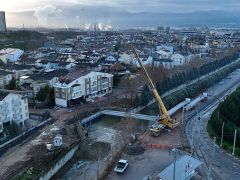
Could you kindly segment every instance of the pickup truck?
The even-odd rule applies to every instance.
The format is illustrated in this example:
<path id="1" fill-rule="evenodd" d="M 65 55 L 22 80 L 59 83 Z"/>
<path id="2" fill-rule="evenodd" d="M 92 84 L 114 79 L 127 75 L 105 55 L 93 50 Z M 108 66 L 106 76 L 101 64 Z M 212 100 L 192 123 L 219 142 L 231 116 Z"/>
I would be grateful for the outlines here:
<path id="1" fill-rule="evenodd" d="M 122 174 L 126 169 L 128 166 L 128 161 L 123 159 L 120 159 L 117 164 L 117 165 L 114 169 L 115 172 L 120 173 Z"/>

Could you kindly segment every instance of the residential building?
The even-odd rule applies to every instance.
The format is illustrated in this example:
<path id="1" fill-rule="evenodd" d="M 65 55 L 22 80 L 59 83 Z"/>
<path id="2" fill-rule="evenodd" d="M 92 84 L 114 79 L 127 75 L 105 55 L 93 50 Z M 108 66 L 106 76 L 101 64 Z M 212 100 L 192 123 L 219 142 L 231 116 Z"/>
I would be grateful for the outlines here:
<path id="1" fill-rule="evenodd" d="M 112 92 L 113 80 L 113 75 L 108 73 L 97 72 L 93 71 L 85 71 L 77 70 L 79 71 L 72 72 L 67 75 L 63 78 L 60 78 L 58 82 L 54 84 L 55 101 L 56 105 L 58 105 L 64 107 L 68 107 L 69 105 L 72 101 L 80 100 L 90 100 L 96 97 L 100 97 Z"/>
<path id="2" fill-rule="evenodd" d="M 6 64 L 8 62 L 15 62 L 19 60 L 22 55 L 23 55 L 24 51 L 20 49 L 10 48 L 6 48 L 1 50 L 0 51 L 0 60 L 1 60 Z"/>
<path id="3" fill-rule="evenodd" d="M 186 61 L 185 57 L 182 55 L 178 53 L 173 54 L 170 58 L 173 62 L 172 61 L 174 68 L 176 66 L 183 65 Z"/>
<path id="4" fill-rule="evenodd" d="M 28 75 L 24 76 L 21 76 L 19 80 L 19 85 L 26 90 L 30 90 L 31 89 L 33 90 L 35 95 L 39 92 L 41 88 L 43 88 L 48 85 L 49 87 L 53 87 L 54 84 L 59 81 L 59 78 L 64 76 L 68 74 L 69 71 L 62 69 L 64 70 L 59 70 L 48 72 L 41 72 Z"/>
<path id="5" fill-rule="evenodd" d="M 109 68 L 109 72 L 111 72 L 111 74 L 122 76 L 121 75 L 131 74 L 130 73 L 126 68 L 126 67 L 122 65 L 119 61 L 117 61 Z"/>
<path id="6" fill-rule="evenodd" d="M 9 83 L 12 79 L 13 78 L 12 73 L 2 70 L 0 70 L 0 88 L 4 88 L 8 83 L 9 85 Z"/>
<path id="7" fill-rule="evenodd" d="M 132 59 L 133 58 L 129 55 L 125 53 L 121 54 L 118 60 L 122 63 L 129 64 L 131 63 Z"/>
<path id="8" fill-rule="evenodd" d="M 0 95 L 0 126 L 5 123 L 10 123 L 14 122 L 18 125 L 24 125 L 25 121 L 29 119 L 29 115 L 28 102 L 27 96 L 22 95 L 18 94 L 1 92 Z"/>
<path id="9" fill-rule="evenodd" d="M 173 68 L 173 61 L 170 59 L 164 59 L 154 58 L 153 61 L 153 65 L 156 67 L 162 66 L 166 69 L 170 69 Z"/>

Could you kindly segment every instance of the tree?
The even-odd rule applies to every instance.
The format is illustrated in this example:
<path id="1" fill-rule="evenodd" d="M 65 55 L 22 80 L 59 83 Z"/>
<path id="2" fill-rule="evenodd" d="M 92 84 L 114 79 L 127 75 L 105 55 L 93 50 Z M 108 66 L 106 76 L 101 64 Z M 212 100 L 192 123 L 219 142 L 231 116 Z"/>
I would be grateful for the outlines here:
<path id="1" fill-rule="evenodd" d="M 20 89 L 17 83 L 15 78 L 11 78 L 13 79 L 10 81 L 8 85 L 6 85 L 6 89 L 11 90 L 19 90 Z"/>
<path id="2" fill-rule="evenodd" d="M 45 87 L 40 89 L 40 90 L 36 95 L 36 100 L 43 102 L 46 101 L 51 102 L 52 98 L 53 99 L 52 95 L 53 91 L 52 87 L 51 89 L 48 85 L 46 86 Z"/>

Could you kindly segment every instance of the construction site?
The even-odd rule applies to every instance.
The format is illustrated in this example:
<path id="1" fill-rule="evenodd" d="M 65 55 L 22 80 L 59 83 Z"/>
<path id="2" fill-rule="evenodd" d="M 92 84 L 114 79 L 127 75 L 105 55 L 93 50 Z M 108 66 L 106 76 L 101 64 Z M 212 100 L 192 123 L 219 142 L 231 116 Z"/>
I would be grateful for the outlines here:
<path id="1" fill-rule="evenodd" d="M 215 84 L 204 91 L 199 92 L 194 98 L 187 97 L 183 97 L 181 102 L 179 102 L 167 110 L 162 98 L 171 97 L 171 95 L 191 85 L 195 85 L 200 79 L 189 82 L 163 94 L 160 96 L 148 73 L 137 54 L 134 48 L 130 45 L 131 49 L 137 60 L 145 77 L 145 81 L 148 86 L 153 98 L 147 105 L 138 107 L 131 106 L 123 93 L 118 100 L 117 95 L 113 95 L 110 108 L 102 102 L 89 103 L 85 108 L 88 113 L 68 112 L 64 109 L 50 111 L 53 121 L 33 135 L 17 145 L 9 148 L 7 152 L 0 157 L 0 160 L 5 163 L 0 165 L 2 179 L 7 179 L 14 177 L 13 179 L 79 179 L 87 180 L 100 179 L 128 180 L 151 179 L 155 180 L 162 179 L 207 179 L 206 169 L 203 165 L 205 160 L 197 155 L 193 147 L 193 142 L 189 141 L 190 136 L 186 130 L 186 126 L 189 119 L 195 117 L 200 121 L 202 116 L 201 111 L 211 105 L 211 103 L 224 93 L 240 79 L 238 73 L 227 75 L 231 76 L 231 80 L 225 83 L 224 88 L 219 83 L 215 88 Z M 114 172 L 114 168 L 117 164 L 119 159 L 123 159 L 128 161 L 129 165 L 125 172 L 121 174 Z"/>

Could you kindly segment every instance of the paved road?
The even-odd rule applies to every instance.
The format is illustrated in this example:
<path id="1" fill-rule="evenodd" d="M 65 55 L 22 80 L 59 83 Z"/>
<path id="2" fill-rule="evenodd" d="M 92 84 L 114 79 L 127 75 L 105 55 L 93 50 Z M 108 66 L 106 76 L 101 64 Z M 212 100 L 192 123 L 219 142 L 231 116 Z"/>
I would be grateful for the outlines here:
<path id="1" fill-rule="evenodd" d="M 206 176 L 208 175 L 208 168 L 212 166 L 212 175 L 213 179 L 219 179 L 240 180 L 240 161 L 223 150 L 217 146 L 215 146 L 215 157 L 213 160 L 213 147 L 214 147 L 212 139 L 210 139 L 206 130 L 207 123 L 214 109 L 218 106 L 219 102 L 225 98 L 229 94 L 235 90 L 240 84 L 240 72 L 239 70 L 232 74 L 231 79 L 227 78 L 221 83 L 216 84 L 216 85 L 208 90 L 208 93 L 212 95 L 207 102 L 203 103 L 198 107 L 201 120 L 198 120 L 198 116 L 196 113 L 192 112 L 188 114 L 188 122 L 186 126 L 186 132 L 187 138 L 190 143 L 193 147 L 198 158 L 205 162 L 204 167 L 203 165 L 203 170 Z"/>

